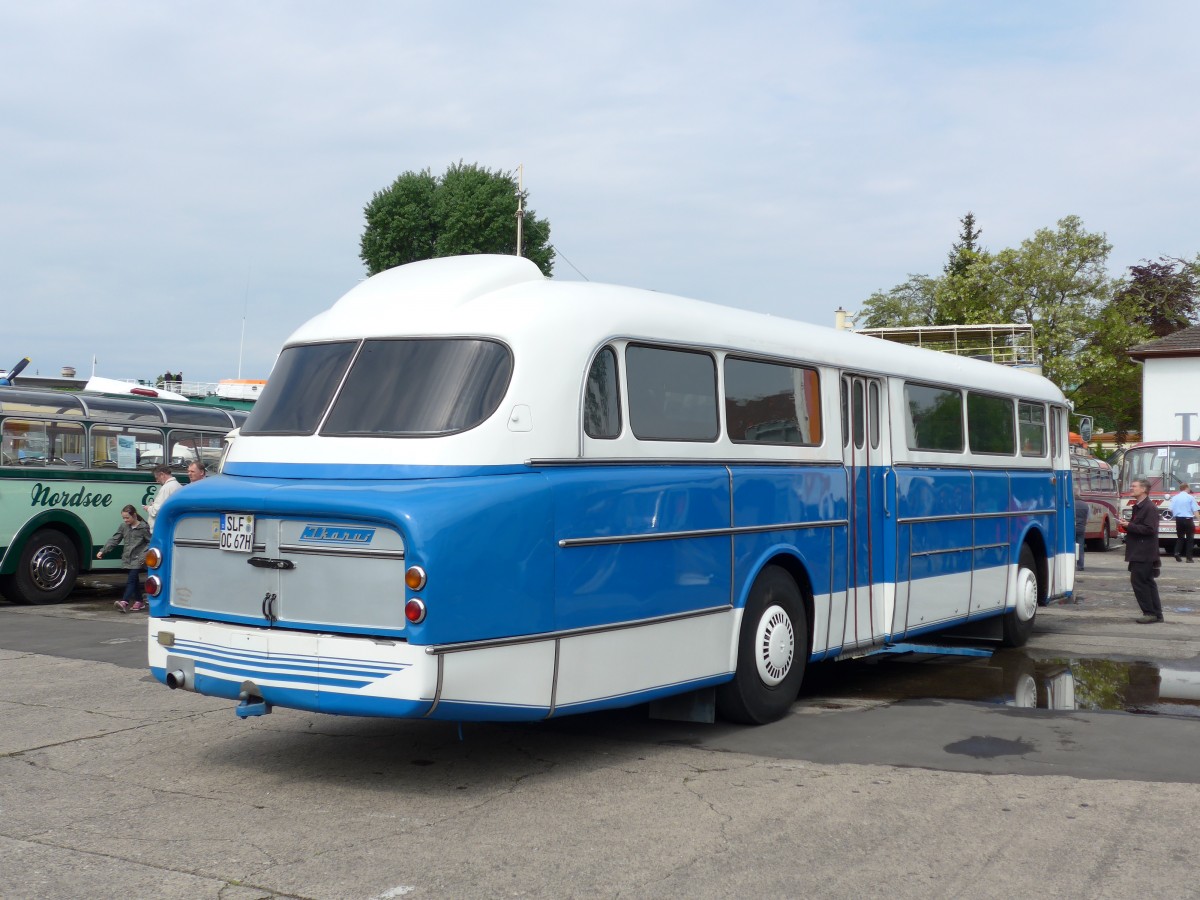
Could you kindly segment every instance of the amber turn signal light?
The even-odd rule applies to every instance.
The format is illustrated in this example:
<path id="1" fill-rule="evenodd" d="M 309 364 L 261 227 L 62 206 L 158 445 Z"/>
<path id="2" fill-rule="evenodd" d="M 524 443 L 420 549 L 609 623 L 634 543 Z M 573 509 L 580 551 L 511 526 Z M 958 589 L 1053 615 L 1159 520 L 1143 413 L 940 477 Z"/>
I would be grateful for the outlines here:
<path id="1" fill-rule="evenodd" d="M 161 551 L 156 548 L 150 548 L 145 555 L 145 563 L 148 568 L 158 568 L 162 562 L 162 556 Z"/>
<path id="2" fill-rule="evenodd" d="M 410 590 L 417 591 L 422 589 L 427 584 L 427 576 L 425 570 L 419 566 L 412 566 L 405 572 L 405 584 Z"/>

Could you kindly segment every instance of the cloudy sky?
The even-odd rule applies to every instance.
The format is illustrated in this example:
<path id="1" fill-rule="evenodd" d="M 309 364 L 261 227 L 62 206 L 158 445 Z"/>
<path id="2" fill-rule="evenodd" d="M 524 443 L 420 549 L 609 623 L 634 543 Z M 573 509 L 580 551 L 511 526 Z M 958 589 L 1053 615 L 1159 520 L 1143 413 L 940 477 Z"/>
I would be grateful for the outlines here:
<path id="1" fill-rule="evenodd" d="M 358 255 L 365 203 L 401 173 L 463 161 L 509 172 L 523 164 L 531 209 L 551 222 L 559 276 L 636 285 L 829 325 L 838 305 L 854 311 L 871 292 L 941 268 L 966 210 L 975 212 L 987 248 L 1001 250 L 1072 213 L 1111 240 L 1113 274 L 1143 259 L 1200 253 L 1200 49 L 1200 5 L 1192 2 L 761 2 L 226 2 L 0 2 L 0 369 L 28 354 L 43 375 L 67 365 L 113 377 L 149 377 L 168 369 L 202 381 L 238 375 L 243 316 L 242 377 L 266 377 L 284 338 L 365 276 Z"/>

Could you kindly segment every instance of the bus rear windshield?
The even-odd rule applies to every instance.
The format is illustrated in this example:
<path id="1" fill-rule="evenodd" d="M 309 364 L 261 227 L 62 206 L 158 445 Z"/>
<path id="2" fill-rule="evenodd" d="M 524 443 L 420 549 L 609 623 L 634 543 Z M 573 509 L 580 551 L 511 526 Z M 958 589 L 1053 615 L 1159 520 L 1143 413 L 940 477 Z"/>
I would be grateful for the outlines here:
<path id="1" fill-rule="evenodd" d="M 499 342 L 480 339 L 426 339 L 366 340 L 355 355 L 353 343 L 290 347 L 284 351 L 242 434 L 313 434 L 328 408 L 321 434 L 329 436 L 435 436 L 464 431 L 479 425 L 495 411 L 507 389 L 512 370 L 511 352 Z"/>

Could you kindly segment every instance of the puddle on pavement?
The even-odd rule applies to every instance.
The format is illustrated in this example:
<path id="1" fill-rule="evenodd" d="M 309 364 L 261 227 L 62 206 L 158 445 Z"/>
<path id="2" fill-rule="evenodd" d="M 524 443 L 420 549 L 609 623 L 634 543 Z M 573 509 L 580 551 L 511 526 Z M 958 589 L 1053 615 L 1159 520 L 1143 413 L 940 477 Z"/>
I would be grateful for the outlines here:
<path id="1" fill-rule="evenodd" d="M 920 654 L 882 655 L 812 667 L 807 674 L 800 699 L 835 708 L 839 700 L 960 700 L 993 703 L 1012 707 L 1063 710 L 1104 710 L 1134 713 L 1200 717 L 1200 661 L 1157 662 L 1085 658 L 1034 659 L 1017 650 L 997 650 L 989 659 Z"/>

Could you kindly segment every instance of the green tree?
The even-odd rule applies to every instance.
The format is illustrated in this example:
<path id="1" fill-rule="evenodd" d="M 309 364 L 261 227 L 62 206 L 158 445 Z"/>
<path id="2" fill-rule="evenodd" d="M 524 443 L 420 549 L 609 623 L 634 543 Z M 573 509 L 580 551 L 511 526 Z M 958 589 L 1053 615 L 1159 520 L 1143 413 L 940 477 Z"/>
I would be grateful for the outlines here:
<path id="1" fill-rule="evenodd" d="M 972 211 L 968 211 L 960 221 L 961 227 L 959 238 L 952 246 L 944 271 L 945 275 L 962 275 L 981 251 L 977 241 L 983 232 L 976 225 L 976 221 Z"/>
<path id="2" fill-rule="evenodd" d="M 1158 262 L 1145 261 L 1128 269 L 1128 276 L 1117 285 L 1111 301 L 1098 315 L 1092 340 L 1083 355 L 1085 377 L 1074 398 L 1080 413 L 1092 415 L 1102 428 L 1116 432 L 1119 440 L 1124 440 L 1126 433 L 1140 429 L 1142 413 L 1142 367 L 1126 355 L 1128 348 L 1172 333 L 1196 323 L 1200 304 L 1200 283 L 1195 263 L 1161 256 Z"/>
<path id="3" fill-rule="evenodd" d="M 862 304 L 856 325 L 865 328 L 886 328 L 924 326 L 936 324 L 938 279 L 923 275 L 911 274 L 907 281 L 887 291 L 876 291 Z"/>
<path id="4" fill-rule="evenodd" d="M 366 225 L 360 243 L 360 255 L 370 275 L 409 262 L 437 257 L 489 253 L 511 255 L 517 251 L 518 184 L 512 172 L 496 172 L 461 162 L 450 165 L 439 179 L 428 170 L 402 173 L 389 187 L 375 193 L 364 211 Z M 552 272 L 555 253 L 549 242 L 550 224 L 526 208 L 523 219 L 523 255 L 533 261 L 548 277 Z M 527 193 L 520 198 L 527 201 Z"/>
<path id="5" fill-rule="evenodd" d="M 977 227 L 973 213 L 969 210 L 960 221 L 961 227 L 958 241 L 953 244 L 938 285 L 935 324 L 946 325 L 986 324 L 995 322 L 991 292 L 993 276 L 993 256 L 980 246 L 978 241 L 983 231 Z"/>
<path id="6" fill-rule="evenodd" d="M 1035 345 L 1041 358 L 1044 374 L 1070 394 L 1085 381 L 1084 349 L 1093 341 L 1096 319 L 1110 299 L 1112 285 L 1105 268 L 1111 247 L 1104 234 L 1087 232 L 1078 216 L 1068 216 L 1058 221 L 1056 229 L 1042 228 L 1015 249 L 1006 249 L 997 254 L 990 265 L 994 321 L 1033 325 Z"/>

